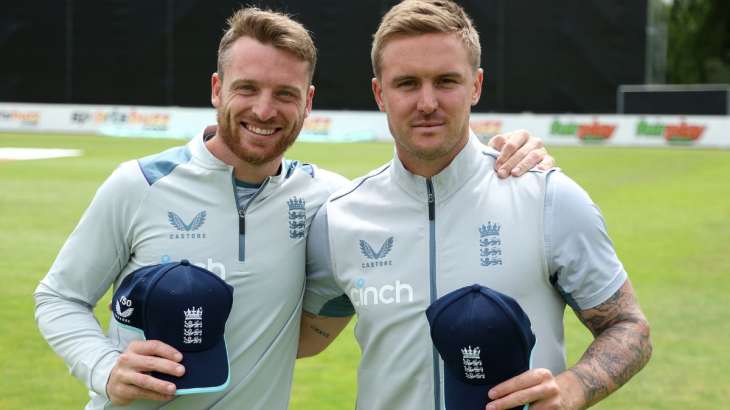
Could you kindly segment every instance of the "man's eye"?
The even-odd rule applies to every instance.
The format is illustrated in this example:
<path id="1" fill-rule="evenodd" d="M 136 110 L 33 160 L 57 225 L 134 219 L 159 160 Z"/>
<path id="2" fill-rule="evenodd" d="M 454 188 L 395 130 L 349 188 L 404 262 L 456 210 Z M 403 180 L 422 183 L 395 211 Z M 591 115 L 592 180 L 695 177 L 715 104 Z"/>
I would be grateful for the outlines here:
<path id="1" fill-rule="evenodd" d="M 250 85 L 242 85 L 237 87 L 236 86 L 236 91 L 243 93 L 250 93 L 255 92 L 255 87 L 254 87 Z"/>

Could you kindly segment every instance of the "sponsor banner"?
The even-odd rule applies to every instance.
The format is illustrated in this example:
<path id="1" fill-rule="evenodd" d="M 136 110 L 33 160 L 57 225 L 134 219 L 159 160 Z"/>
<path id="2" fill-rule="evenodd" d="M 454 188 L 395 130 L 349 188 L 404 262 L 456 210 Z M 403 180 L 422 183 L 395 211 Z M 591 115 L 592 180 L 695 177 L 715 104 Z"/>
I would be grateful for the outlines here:
<path id="1" fill-rule="evenodd" d="M 471 129 L 485 142 L 496 134 L 522 129 L 529 130 L 532 134 L 543 138 L 548 145 L 680 146 L 715 147 L 730 148 L 730 116 L 655 116 L 651 115 L 491 114 L 474 113 L 471 117 Z M 44 132 L 85 133 L 115 136 L 170 138 L 190 138 L 198 133 L 206 126 L 215 123 L 215 110 L 211 108 L 151 107 L 137 106 L 71 105 L 0 103 L 0 132 Z M 299 137 L 300 141 L 313 142 L 392 141 L 385 115 L 379 112 L 361 111 L 340 111 L 314 110 L 306 120 Z"/>
<path id="2" fill-rule="evenodd" d="M 730 148 L 730 116 L 664 116 L 642 115 L 585 115 L 473 114 L 471 118 L 471 127 L 484 143 L 495 134 L 522 129 L 529 130 L 532 134 L 543 138 L 548 145 L 602 145 L 625 146 L 686 146 Z"/>

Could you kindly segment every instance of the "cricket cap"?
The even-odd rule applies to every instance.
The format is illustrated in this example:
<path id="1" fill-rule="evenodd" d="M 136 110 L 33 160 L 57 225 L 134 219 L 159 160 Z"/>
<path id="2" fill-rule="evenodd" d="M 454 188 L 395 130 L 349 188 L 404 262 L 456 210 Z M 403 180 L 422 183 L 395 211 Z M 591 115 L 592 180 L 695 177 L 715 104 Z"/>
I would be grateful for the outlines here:
<path id="1" fill-rule="evenodd" d="M 223 391 L 230 381 L 229 362 L 224 337 L 225 324 L 232 308 L 233 288 L 216 275 L 183 259 L 179 262 L 143 267 L 129 274 L 114 293 L 112 304 L 113 317 L 121 326 L 142 334 L 146 340 L 160 340 L 181 352 L 183 357 L 181 363 L 185 368 L 185 374 L 181 377 L 154 372 L 150 373 L 153 377 L 175 383 L 177 395 Z"/>
<path id="2" fill-rule="evenodd" d="M 444 363 L 444 379 L 445 409 L 450 410 L 483 410 L 490 401 L 487 394 L 492 387 L 531 368 L 531 354 L 536 342 L 528 316 L 513 298 L 489 288 L 476 284 L 458 289 L 434 301 L 426 311 L 432 340 Z"/>

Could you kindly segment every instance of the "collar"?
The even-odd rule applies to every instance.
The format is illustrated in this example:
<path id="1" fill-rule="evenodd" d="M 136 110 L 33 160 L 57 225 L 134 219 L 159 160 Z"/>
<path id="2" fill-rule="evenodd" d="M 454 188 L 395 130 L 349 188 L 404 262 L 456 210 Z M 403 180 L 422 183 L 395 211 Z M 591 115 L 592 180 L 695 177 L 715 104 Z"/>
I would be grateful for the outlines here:
<path id="1" fill-rule="evenodd" d="M 485 162 L 497 156 L 498 152 L 481 144 L 475 134 L 471 130 L 467 143 L 447 167 L 438 174 L 430 177 L 436 202 L 441 202 L 458 190 L 469 178 L 477 174 L 483 173 Z M 392 160 L 390 169 L 391 177 L 402 189 L 418 200 L 424 200 L 428 198 L 427 183 L 427 178 L 413 174 L 406 169 L 396 154 Z M 489 172 L 494 172 L 491 164 L 487 167 Z M 487 174 L 482 177 L 487 178 Z"/>
<path id="2" fill-rule="evenodd" d="M 216 126 L 208 126 L 201 132 L 195 136 L 192 140 L 188 142 L 187 146 L 196 162 L 201 166 L 208 169 L 217 170 L 226 170 L 233 175 L 233 167 L 219 159 L 210 152 L 205 143 L 209 139 L 216 133 Z M 277 185 L 283 182 L 285 178 L 285 159 L 282 158 L 278 174 L 269 177 L 267 185 Z"/>

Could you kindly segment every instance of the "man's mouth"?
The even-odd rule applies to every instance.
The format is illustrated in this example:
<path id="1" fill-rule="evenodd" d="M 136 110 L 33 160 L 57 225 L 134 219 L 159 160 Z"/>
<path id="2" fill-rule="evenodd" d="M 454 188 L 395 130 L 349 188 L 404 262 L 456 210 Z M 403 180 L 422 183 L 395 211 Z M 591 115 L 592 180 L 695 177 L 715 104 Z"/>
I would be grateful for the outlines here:
<path id="1" fill-rule="evenodd" d="M 249 131 L 256 134 L 263 136 L 267 136 L 271 135 L 276 132 L 279 128 L 267 128 L 259 127 L 243 122 L 240 124 Z"/>
<path id="2" fill-rule="evenodd" d="M 413 127 L 425 127 L 423 128 L 430 127 L 434 127 L 444 125 L 444 122 L 438 121 L 427 121 L 425 122 L 417 122 L 412 124 Z"/>

